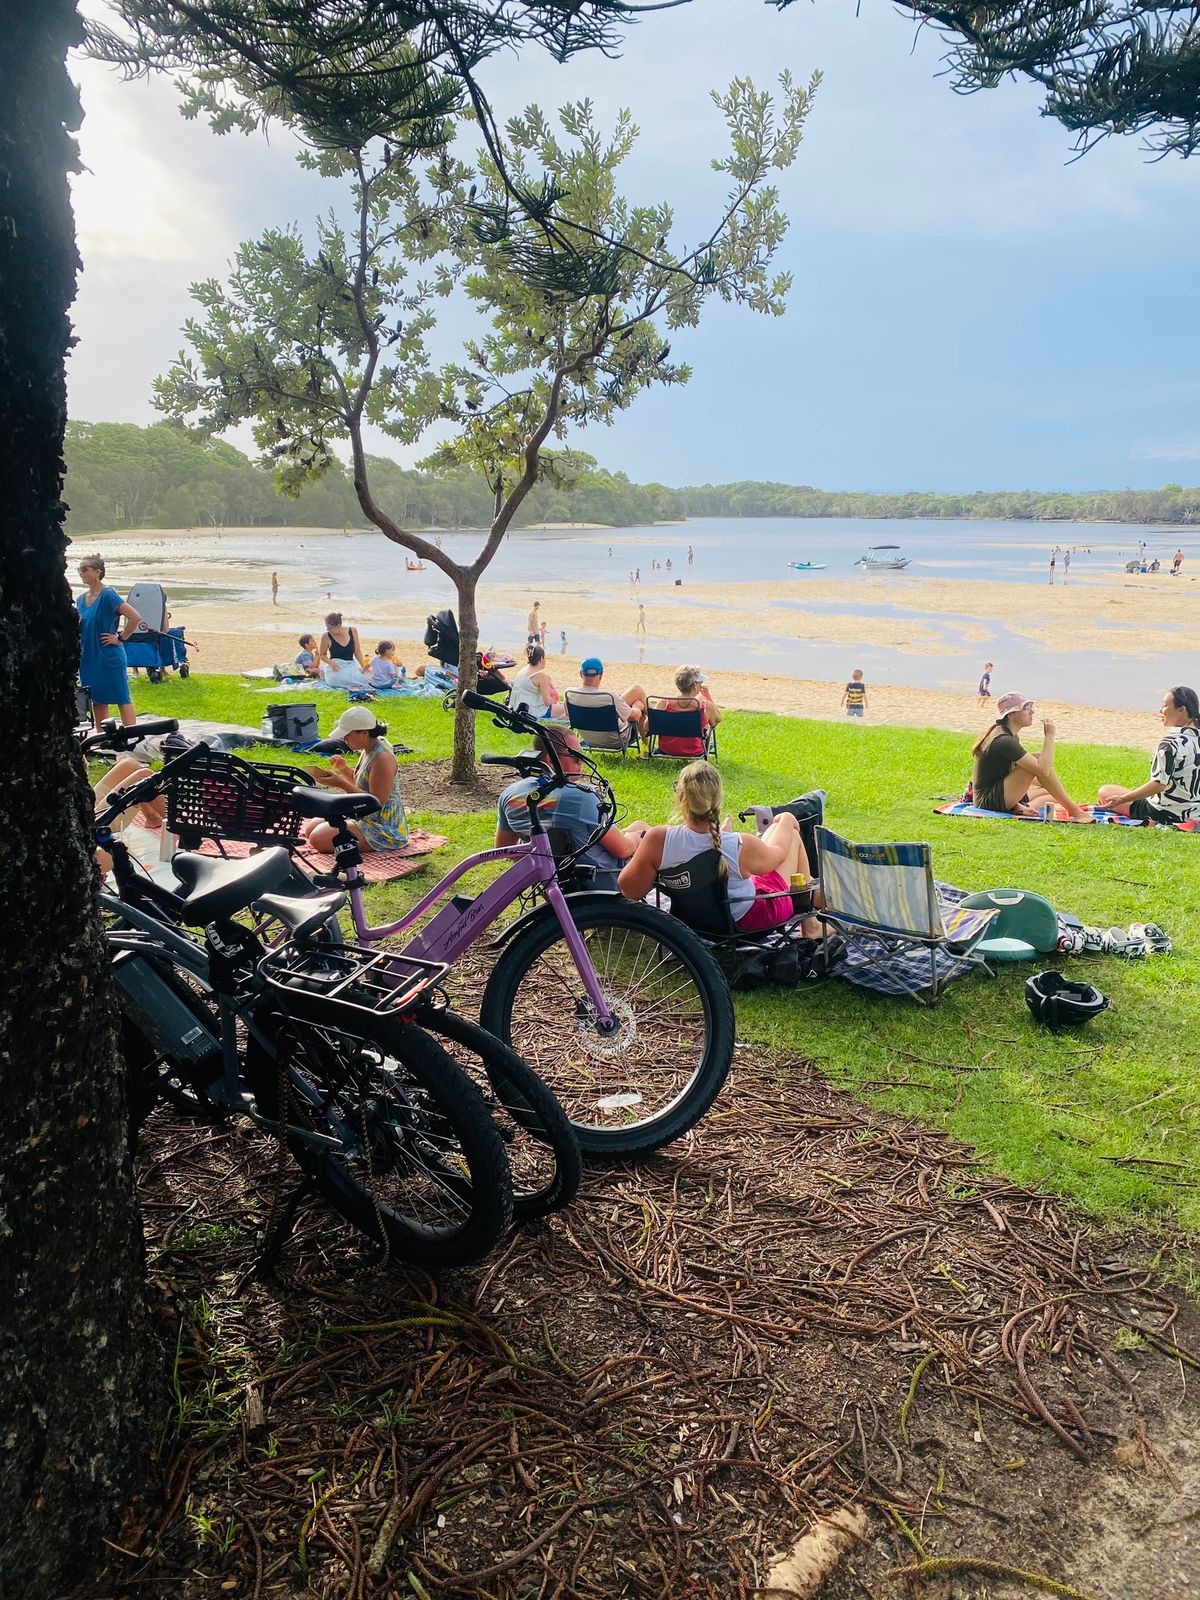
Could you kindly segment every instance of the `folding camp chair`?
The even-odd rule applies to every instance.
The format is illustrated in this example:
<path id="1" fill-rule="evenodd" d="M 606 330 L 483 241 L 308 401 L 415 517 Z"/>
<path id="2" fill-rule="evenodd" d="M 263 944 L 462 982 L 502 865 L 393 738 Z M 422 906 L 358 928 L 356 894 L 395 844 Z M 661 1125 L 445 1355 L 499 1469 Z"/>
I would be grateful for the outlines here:
<path id="1" fill-rule="evenodd" d="M 968 909 L 941 899 L 933 877 L 930 845 L 914 843 L 855 845 L 821 826 L 817 831 L 824 905 L 820 915 L 846 939 L 852 965 L 873 969 L 869 986 L 894 994 L 906 993 L 921 1003 L 936 1004 L 944 980 L 976 967 L 993 976 L 985 958 L 975 950 L 998 913 L 993 909 Z"/>
<path id="2" fill-rule="evenodd" d="M 704 759 L 710 762 L 717 761 L 717 740 L 715 727 L 705 727 L 700 700 L 693 697 L 687 698 L 652 696 L 647 703 L 647 753 L 649 757 L 661 756 L 668 759 L 687 760 Z M 702 749 L 695 754 L 681 755 L 660 749 L 660 740 L 665 737 L 701 741 Z"/>
<path id="3" fill-rule="evenodd" d="M 624 722 L 618 715 L 614 696 L 606 692 L 591 690 L 577 691 L 568 689 L 565 695 L 569 724 L 586 749 L 620 753 L 624 759 L 630 747 L 640 750 L 640 739 L 636 725 Z"/>

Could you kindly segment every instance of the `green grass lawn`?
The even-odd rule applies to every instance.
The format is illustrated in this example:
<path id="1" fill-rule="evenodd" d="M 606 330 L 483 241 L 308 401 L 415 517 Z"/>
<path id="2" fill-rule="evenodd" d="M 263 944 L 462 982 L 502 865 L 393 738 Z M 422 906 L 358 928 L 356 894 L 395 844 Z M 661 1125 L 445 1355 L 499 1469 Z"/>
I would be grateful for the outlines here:
<path id="1" fill-rule="evenodd" d="M 1200 838 L 1163 831 L 972 822 L 932 815 L 937 798 L 960 791 L 970 766 L 966 735 L 735 713 L 721 727 L 720 761 L 730 809 L 784 801 L 812 786 L 827 788 L 829 826 L 857 841 L 928 840 L 938 877 L 970 889 L 1021 887 L 1037 890 L 1060 908 L 1101 926 L 1156 920 L 1175 938 L 1174 954 L 1133 964 L 1105 958 L 1065 960 L 1064 971 L 1098 983 L 1114 1007 L 1080 1034 L 1055 1036 L 1030 1019 L 1022 997 L 1029 966 L 1002 968 L 995 982 L 977 975 L 952 985 L 936 1010 L 836 983 L 795 991 L 761 991 L 736 997 L 740 1040 L 815 1059 L 833 1082 L 894 1111 L 943 1128 L 975 1146 L 988 1166 L 1067 1197 L 1098 1219 L 1125 1226 L 1178 1224 L 1200 1233 L 1200 1199 L 1194 1186 L 1200 1113 L 1197 934 L 1200 930 Z M 269 698 L 233 678 L 196 677 L 134 688 L 140 712 L 257 724 Z M 377 916 L 416 897 L 457 857 L 491 840 L 491 815 L 435 816 L 417 813 L 414 821 L 450 836 L 451 846 L 409 879 L 371 891 Z M 1061 748 L 1059 769 L 1069 791 L 1086 800 L 1102 781 L 1141 783 L 1149 754 L 1103 747 Z M 610 760 L 605 767 L 629 816 L 666 821 L 677 763 Z M 413 761 L 448 757 L 452 722 L 436 700 L 386 702 L 391 734 L 414 748 Z M 481 749 L 512 750 L 514 738 L 480 719 Z M 314 693 L 325 730 L 343 703 L 340 696 Z"/>

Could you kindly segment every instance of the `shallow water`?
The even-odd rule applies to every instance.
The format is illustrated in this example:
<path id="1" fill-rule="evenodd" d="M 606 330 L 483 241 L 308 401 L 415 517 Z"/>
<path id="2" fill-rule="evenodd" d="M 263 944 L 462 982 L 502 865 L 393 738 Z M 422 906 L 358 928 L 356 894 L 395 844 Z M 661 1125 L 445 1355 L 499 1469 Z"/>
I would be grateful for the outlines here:
<path id="1" fill-rule="evenodd" d="M 1177 635 L 1147 635 L 1145 654 L 1110 656 L 1100 651 L 1054 650 L 978 615 L 930 613 L 915 602 L 912 578 L 976 578 L 1019 585 L 1046 584 L 1050 548 L 1073 548 L 1072 573 L 1117 573 L 1142 542 L 1167 565 L 1177 544 L 1187 557 L 1186 572 L 1200 564 L 1200 531 L 1142 525 L 839 519 L 718 519 L 618 530 L 517 530 L 506 537 L 484 580 L 483 642 L 516 646 L 525 636 L 525 607 L 487 602 L 486 583 L 517 586 L 533 599 L 541 582 L 571 583 L 572 593 L 545 596 L 551 661 L 562 652 L 559 636 L 563 615 L 585 611 L 588 600 L 629 601 L 629 572 L 638 569 L 651 627 L 640 661 L 665 668 L 688 656 L 713 668 L 826 678 L 839 690 L 852 667 L 862 667 L 869 681 L 962 691 L 974 690 L 985 658 L 997 662 L 994 684 L 1071 701 L 1130 709 L 1156 705 L 1164 684 L 1197 679 L 1195 653 L 1178 648 Z M 270 572 L 276 569 L 287 600 L 312 602 L 314 628 L 330 597 L 371 636 L 379 628 L 378 601 L 415 600 L 430 611 L 453 603 L 449 583 L 437 570 L 406 572 L 406 553 L 373 530 L 312 538 L 196 530 L 196 545 L 123 540 L 119 559 L 109 563 L 116 584 L 151 575 L 160 559 L 181 577 L 169 590 L 176 619 L 186 621 L 186 604 L 196 599 L 268 598 Z M 862 616 L 866 624 L 858 643 L 743 635 L 722 623 L 722 611 L 745 610 L 691 585 L 758 581 L 779 586 L 770 609 Z M 712 618 L 700 642 L 653 638 L 654 604 L 672 590 L 681 578 L 688 602 Z M 871 643 L 870 618 L 912 621 L 937 640 L 925 654 Z M 630 659 L 638 648 L 631 637 L 570 628 L 568 650 Z M 898 544 L 911 563 L 900 572 L 862 573 L 854 565 L 869 545 Z M 439 535 L 448 554 L 469 561 L 483 536 L 476 530 Z M 862 585 L 861 599 L 822 600 L 822 585 L 857 575 Z M 786 566 L 791 559 L 825 562 L 825 571 L 797 572 Z M 984 628 L 985 640 L 963 637 Z M 1118 626 L 1097 615 L 1096 626 Z"/>

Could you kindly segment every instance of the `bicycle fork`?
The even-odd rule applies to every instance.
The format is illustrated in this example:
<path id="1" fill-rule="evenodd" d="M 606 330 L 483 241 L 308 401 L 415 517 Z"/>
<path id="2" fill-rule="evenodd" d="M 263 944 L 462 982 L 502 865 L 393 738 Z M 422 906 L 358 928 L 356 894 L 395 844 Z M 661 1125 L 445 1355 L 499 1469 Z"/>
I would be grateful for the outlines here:
<path id="1" fill-rule="evenodd" d="M 574 921 L 565 897 L 555 880 L 543 886 L 545 897 L 557 919 L 585 991 L 593 1007 L 597 1031 L 605 1035 L 615 1032 L 620 1026 L 619 1020 L 612 1014 L 590 958 L 584 938 Z"/>

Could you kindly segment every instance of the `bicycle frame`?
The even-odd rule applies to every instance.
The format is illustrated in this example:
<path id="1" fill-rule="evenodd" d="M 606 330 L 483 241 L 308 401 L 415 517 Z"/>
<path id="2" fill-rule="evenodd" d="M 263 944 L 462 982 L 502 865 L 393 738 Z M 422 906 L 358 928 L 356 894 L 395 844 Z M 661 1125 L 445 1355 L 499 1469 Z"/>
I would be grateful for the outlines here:
<path id="1" fill-rule="evenodd" d="M 496 861 L 510 860 L 513 865 L 466 904 L 449 903 L 404 947 L 403 954 L 452 965 L 523 893 L 540 886 L 557 920 L 601 1029 L 615 1025 L 583 940 L 557 879 L 557 867 L 547 834 L 535 828 L 528 843 L 500 846 L 468 856 L 441 879 L 411 910 L 394 923 L 373 927 L 367 920 L 363 895 L 364 880 L 358 860 L 352 860 L 345 869 L 345 880 L 356 937 L 367 943 L 378 942 L 408 930 L 451 891 L 460 878 L 475 868 Z"/>
<path id="2" fill-rule="evenodd" d="M 156 955 L 195 976 L 213 992 L 219 1016 L 222 1077 L 207 1088 L 208 1098 L 221 1109 L 248 1116 L 259 1127 L 304 1143 L 312 1148 L 337 1148 L 337 1139 L 290 1122 L 284 1129 L 277 1120 L 262 1115 L 244 1082 L 240 1067 L 241 1053 L 237 1030 L 238 1020 L 259 1042 L 269 1046 L 254 1018 L 261 996 L 255 992 L 236 997 L 212 985 L 209 948 L 143 910 L 103 891 L 100 898 L 103 908 L 118 915 L 130 928 L 110 931 L 107 937 L 109 949 L 149 957 Z M 147 965 L 144 983 L 117 982 L 152 1037 L 163 1032 L 174 1035 L 173 1044 L 190 1045 L 189 1033 L 200 1028 L 186 1012 L 180 1020 L 177 999 Z"/>

